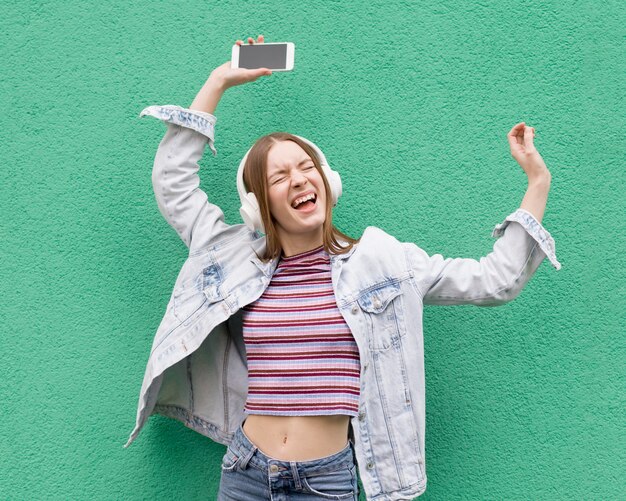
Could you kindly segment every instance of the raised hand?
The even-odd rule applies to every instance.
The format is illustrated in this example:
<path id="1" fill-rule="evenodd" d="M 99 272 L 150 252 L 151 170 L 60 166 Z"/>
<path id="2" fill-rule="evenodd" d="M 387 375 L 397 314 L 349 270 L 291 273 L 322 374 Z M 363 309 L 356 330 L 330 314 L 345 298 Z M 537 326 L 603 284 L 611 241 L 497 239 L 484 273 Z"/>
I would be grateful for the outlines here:
<path id="1" fill-rule="evenodd" d="M 272 74 L 271 70 L 267 68 L 248 69 L 244 68 L 231 68 L 231 60 L 215 68 L 211 74 L 210 78 L 219 83 L 225 89 L 234 86 L 254 81 L 263 76 L 268 76 Z M 258 43 L 264 43 L 264 35 L 258 35 Z M 252 37 L 248 37 L 248 43 L 251 45 L 255 43 Z M 243 40 L 237 40 L 236 45 L 243 45 Z"/>
<path id="2" fill-rule="evenodd" d="M 520 122 L 513 127 L 507 135 L 507 138 L 510 146 L 511 154 L 525 172 L 528 177 L 529 181 L 550 179 L 551 175 L 543 159 L 535 147 L 533 139 L 535 134 L 534 127 L 527 126 L 524 122 Z"/>

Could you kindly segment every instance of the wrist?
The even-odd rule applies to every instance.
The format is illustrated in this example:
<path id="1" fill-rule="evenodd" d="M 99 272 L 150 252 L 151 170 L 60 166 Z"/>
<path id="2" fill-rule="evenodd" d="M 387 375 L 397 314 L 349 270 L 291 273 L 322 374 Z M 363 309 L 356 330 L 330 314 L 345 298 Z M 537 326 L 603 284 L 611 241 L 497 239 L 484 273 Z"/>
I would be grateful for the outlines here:
<path id="1" fill-rule="evenodd" d="M 548 171 L 548 173 L 534 176 L 528 178 L 528 185 L 532 187 L 543 188 L 549 189 L 551 182 L 551 175 Z"/>
<path id="2" fill-rule="evenodd" d="M 223 79 L 217 76 L 211 75 L 207 80 L 204 86 L 208 91 L 212 91 L 222 93 L 224 93 L 227 87 Z"/>
<path id="3" fill-rule="evenodd" d="M 209 78 L 198 93 L 189 108 L 213 114 L 223 94 L 225 89 L 219 80 Z"/>

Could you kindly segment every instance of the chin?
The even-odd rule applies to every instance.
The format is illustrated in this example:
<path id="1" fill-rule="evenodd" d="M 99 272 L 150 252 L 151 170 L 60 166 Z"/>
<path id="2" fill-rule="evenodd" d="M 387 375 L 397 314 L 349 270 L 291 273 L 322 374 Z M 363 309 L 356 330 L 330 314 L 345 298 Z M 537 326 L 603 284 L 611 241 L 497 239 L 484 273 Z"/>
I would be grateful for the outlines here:
<path id="1" fill-rule="evenodd" d="M 294 229 L 294 233 L 310 233 L 323 230 L 323 226 L 324 220 L 317 222 L 309 222 L 306 224 L 301 224 Z"/>

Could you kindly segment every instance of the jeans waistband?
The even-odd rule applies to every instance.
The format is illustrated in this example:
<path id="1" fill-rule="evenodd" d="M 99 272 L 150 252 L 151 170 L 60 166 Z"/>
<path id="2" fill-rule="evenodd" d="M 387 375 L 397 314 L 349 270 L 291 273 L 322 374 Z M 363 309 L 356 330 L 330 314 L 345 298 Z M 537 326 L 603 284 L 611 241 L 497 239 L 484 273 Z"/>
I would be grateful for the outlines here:
<path id="1" fill-rule="evenodd" d="M 298 473 L 302 475 L 309 475 L 322 474 L 342 468 L 351 466 L 354 462 L 354 454 L 353 445 L 351 441 L 340 451 L 331 455 L 321 458 L 303 461 L 290 461 L 273 458 L 263 453 L 245 434 L 242 423 L 235 433 L 229 447 L 235 453 L 240 457 L 239 467 L 243 469 L 249 466 L 266 471 L 270 471 L 272 475 L 289 477 L 293 475 L 292 468 L 297 468 Z"/>

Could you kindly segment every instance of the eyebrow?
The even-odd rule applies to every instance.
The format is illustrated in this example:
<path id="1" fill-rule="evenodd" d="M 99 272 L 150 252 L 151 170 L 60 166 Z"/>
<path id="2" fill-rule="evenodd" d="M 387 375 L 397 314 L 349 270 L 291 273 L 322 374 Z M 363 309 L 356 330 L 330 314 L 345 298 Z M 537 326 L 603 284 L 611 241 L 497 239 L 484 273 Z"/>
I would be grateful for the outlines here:
<path id="1" fill-rule="evenodd" d="M 276 174 L 280 174 L 279 173 L 285 172 L 286 168 L 284 167 L 280 167 L 279 169 L 273 172 L 269 175 L 270 177 Z M 308 162 L 312 162 L 314 161 L 310 158 L 307 158 L 302 160 L 296 165 L 298 166 L 302 165 Z"/>

